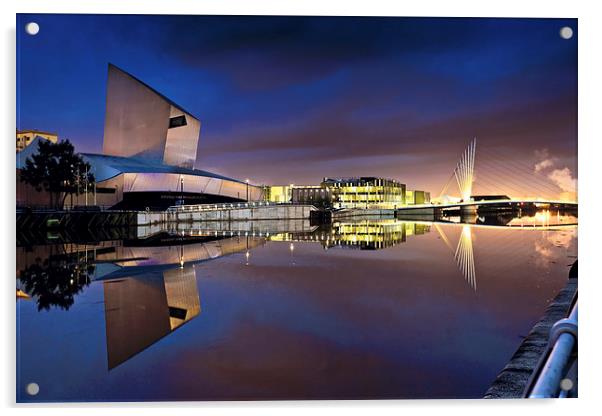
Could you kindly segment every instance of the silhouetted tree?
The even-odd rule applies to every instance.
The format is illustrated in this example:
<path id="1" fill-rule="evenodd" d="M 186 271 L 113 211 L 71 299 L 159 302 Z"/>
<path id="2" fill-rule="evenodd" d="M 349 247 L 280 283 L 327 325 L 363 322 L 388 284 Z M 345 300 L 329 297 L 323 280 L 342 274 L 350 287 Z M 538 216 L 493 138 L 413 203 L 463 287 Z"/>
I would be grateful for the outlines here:
<path id="1" fill-rule="evenodd" d="M 22 182 L 32 185 L 38 192 L 43 190 L 49 193 L 49 203 L 52 208 L 62 208 L 66 197 L 73 194 L 78 195 L 84 193 L 87 185 L 89 190 L 95 180 L 94 175 L 90 172 L 91 168 L 89 163 L 85 162 L 80 155 L 75 153 L 73 145 L 67 140 L 55 143 L 45 140 L 39 140 L 38 151 L 26 159 L 25 166 L 20 173 L 20 178 Z"/>

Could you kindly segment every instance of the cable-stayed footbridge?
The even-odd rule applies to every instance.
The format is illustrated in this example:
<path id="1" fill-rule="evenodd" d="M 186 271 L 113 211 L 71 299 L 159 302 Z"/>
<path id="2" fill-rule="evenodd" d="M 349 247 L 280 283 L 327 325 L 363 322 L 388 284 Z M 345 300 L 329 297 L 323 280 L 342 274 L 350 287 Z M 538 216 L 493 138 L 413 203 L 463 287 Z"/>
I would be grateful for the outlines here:
<path id="1" fill-rule="evenodd" d="M 549 177 L 542 174 L 532 166 L 518 160 L 516 155 L 505 155 L 489 150 L 479 150 L 484 154 L 478 161 L 479 169 L 476 173 L 477 160 L 476 155 L 477 141 L 474 137 L 463 152 L 452 174 L 439 194 L 432 203 L 402 207 L 397 210 L 399 215 L 441 215 L 452 212 L 458 212 L 462 215 L 475 215 L 477 210 L 492 211 L 515 209 L 531 209 L 540 207 L 564 210 L 576 210 L 578 205 L 576 201 L 562 198 L 558 195 L 567 194 L 565 190 Z M 453 184 L 457 185 L 459 196 L 446 194 Z M 474 191 L 476 186 L 481 192 L 477 195 Z"/>

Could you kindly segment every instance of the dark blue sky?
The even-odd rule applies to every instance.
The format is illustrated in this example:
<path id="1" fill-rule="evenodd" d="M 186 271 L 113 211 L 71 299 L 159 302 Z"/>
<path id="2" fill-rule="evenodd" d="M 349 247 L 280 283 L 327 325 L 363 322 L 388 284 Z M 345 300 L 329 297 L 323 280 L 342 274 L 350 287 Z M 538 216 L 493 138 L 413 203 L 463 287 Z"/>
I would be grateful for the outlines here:
<path id="1" fill-rule="evenodd" d="M 107 62 L 111 62 L 138 77 L 178 103 L 202 120 L 197 167 L 259 183 L 316 183 L 324 176 L 388 176 L 437 193 L 447 180 L 468 140 L 478 135 L 478 159 L 485 149 L 493 155 L 510 155 L 526 167 L 548 159 L 554 162 L 539 174 L 551 177 L 556 170 L 576 176 L 577 104 L 577 21 L 573 19 L 481 19 L 173 16 L 84 15 L 19 15 L 17 19 L 18 93 L 17 128 L 49 130 L 73 141 L 79 151 L 100 152 L 102 148 Z M 22 27 L 31 20 L 39 23 L 41 29 L 37 36 L 26 35 Z M 558 34 L 563 25 L 572 27 L 576 35 L 568 41 Z"/>

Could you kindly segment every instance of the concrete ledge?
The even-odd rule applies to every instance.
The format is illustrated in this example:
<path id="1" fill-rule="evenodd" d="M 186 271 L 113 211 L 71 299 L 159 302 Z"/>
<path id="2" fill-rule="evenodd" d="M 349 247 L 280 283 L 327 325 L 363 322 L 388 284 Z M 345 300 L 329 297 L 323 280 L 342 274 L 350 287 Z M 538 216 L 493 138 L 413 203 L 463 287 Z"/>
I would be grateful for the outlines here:
<path id="1" fill-rule="evenodd" d="M 543 317 L 532 329 L 528 335 L 523 341 L 508 363 L 496 378 L 484 396 L 484 398 L 522 398 L 530 378 L 547 346 L 550 329 L 555 322 L 566 317 L 571 307 L 574 297 L 577 292 L 577 277 L 569 278 L 565 287 L 561 290 L 548 307 Z"/>

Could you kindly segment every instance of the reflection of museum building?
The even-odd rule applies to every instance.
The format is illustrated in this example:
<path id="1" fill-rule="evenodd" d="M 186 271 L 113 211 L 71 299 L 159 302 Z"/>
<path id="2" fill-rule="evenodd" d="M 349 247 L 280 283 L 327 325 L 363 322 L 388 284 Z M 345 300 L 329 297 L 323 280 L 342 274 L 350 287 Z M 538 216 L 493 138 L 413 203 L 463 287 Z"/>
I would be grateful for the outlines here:
<path id="1" fill-rule="evenodd" d="M 148 273 L 142 276 L 107 281 L 103 282 L 105 311 L 108 363 L 109 370 L 116 367 L 200 314 L 201 309 L 194 268 L 188 267 Z"/>

